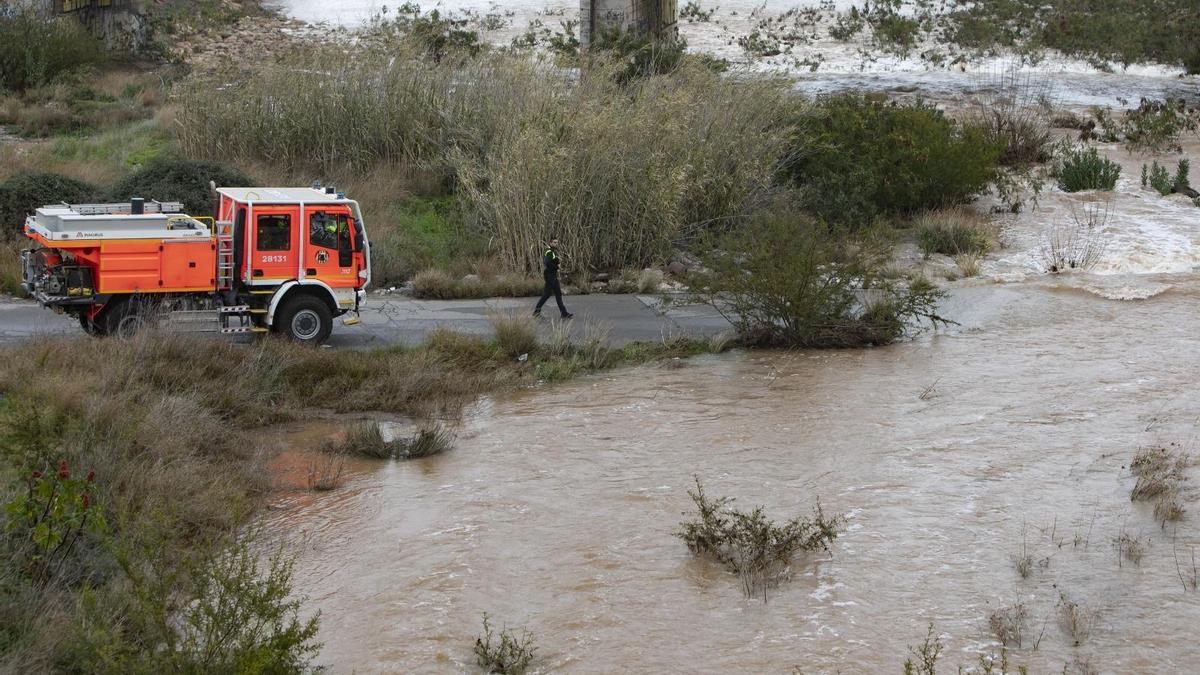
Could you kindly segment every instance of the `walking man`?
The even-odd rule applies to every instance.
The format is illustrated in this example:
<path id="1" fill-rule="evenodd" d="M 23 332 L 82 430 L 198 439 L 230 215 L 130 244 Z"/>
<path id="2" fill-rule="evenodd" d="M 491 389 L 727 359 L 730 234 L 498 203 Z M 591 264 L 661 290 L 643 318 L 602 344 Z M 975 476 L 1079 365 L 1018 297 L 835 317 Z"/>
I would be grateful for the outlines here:
<path id="1" fill-rule="evenodd" d="M 543 293 L 533 312 L 534 317 L 540 316 L 542 307 L 553 294 L 563 319 L 569 319 L 573 317 L 567 310 L 563 302 L 561 287 L 558 277 L 560 260 L 558 252 L 559 240 L 552 236 L 549 241 L 549 245 L 543 256 L 544 270 L 544 288 Z"/>

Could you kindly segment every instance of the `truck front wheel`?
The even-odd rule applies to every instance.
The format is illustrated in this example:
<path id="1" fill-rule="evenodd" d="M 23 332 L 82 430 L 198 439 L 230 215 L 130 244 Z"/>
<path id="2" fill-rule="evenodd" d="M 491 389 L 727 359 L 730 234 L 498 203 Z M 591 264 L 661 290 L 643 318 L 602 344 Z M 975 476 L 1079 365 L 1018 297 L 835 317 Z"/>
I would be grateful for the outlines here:
<path id="1" fill-rule="evenodd" d="M 317 345 L 324 343 L 328 338 L 332 330 L 333 319 L 331 310 L 326 303 L 319 299 L 308 295 L 298 295 L 284 301 L 282 309 L 275 315 L 274 328 L 293 341 Z"/>

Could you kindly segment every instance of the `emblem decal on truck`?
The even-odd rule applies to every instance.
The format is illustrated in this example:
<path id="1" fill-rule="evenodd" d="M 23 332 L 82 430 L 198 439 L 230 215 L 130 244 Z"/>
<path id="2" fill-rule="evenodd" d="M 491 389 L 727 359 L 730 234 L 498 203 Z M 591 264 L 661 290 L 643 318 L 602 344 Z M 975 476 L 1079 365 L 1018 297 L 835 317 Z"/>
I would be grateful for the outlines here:
<path id="1" fill-rule="evenodd" d="M 317 252 L 316 257 L 316 262 L 319 264 L 325 264 L 328 260 L 328 252 L 323 250 Z"/>

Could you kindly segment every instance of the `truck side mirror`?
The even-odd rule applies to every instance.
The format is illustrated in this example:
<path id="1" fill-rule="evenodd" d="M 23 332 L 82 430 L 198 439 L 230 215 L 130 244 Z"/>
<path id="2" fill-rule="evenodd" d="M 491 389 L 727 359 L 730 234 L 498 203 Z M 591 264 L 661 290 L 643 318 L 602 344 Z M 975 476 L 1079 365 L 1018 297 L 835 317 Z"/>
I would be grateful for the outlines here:
<path id="1" fill-rule="evenodd" d="M 362 226 L 357 220 L 351 219 L 351 224 L 352 222 L 354 232 L 353 243 L 353 251 L 357 253 L 364 251 L 363 240 L 364 239 Z"/>

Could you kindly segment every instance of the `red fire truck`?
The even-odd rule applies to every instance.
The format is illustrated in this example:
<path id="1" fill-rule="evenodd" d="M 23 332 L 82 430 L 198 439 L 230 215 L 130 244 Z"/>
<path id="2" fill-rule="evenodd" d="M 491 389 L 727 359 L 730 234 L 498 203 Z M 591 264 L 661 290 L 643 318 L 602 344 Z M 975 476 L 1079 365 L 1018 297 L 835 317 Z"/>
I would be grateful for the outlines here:
<path id="1" fill-rule="evenodd" d="M 25 220 L 24 232 L 36 245 L 22 253 L 24 289 L 43 306 L 77 317 L 83 329 L 92 334 L 126 336 L 151 323 L 166 330 L 229 333 L 277 332 L 299 342 L 320 344 L 330 336 L 334 318 L 352 313 L 343 323 L 354 325 L 370 278 L 370 249 L 358 202 L 316 182 L 310 187 L 213 187 L 214 216 L 185 215 L 182 204 L 132 198 L 128 203 L 44 205 Z"/>

